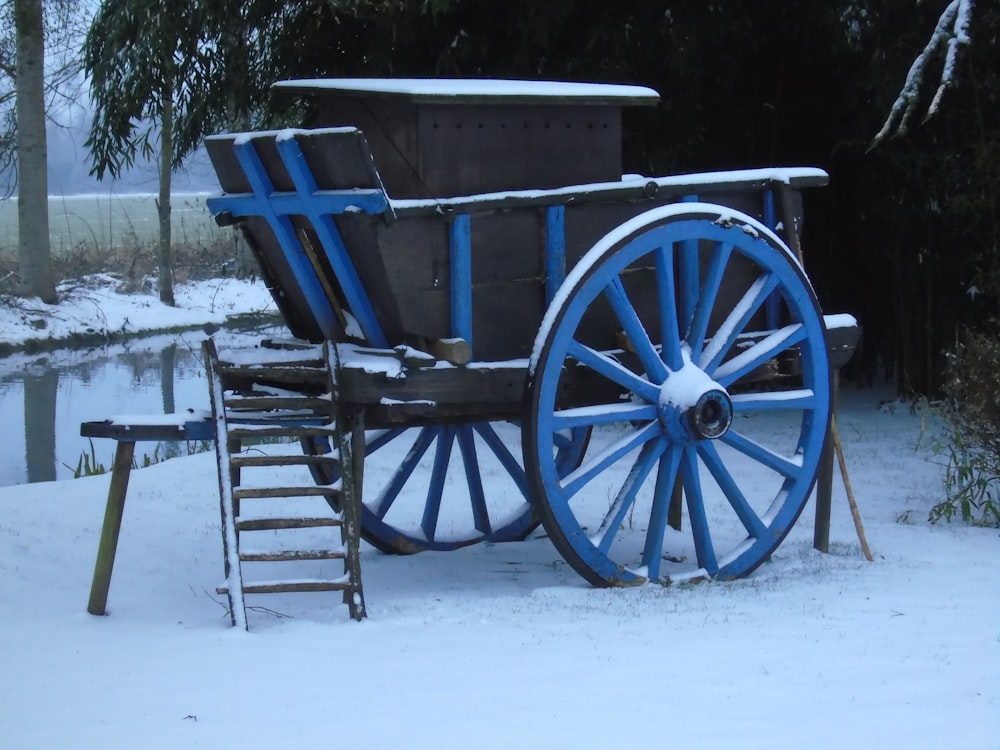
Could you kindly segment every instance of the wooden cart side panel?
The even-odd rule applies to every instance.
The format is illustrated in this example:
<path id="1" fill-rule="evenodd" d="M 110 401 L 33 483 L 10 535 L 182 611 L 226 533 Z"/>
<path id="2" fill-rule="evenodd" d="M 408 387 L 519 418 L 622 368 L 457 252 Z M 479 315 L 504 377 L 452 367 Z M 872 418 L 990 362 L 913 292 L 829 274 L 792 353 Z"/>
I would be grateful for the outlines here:
<path id="1" fill-rule="evenodd" d="M 471 214 L 472 260 L 473 358 L 482 362 L 527 357 L 545 312 L 545 207 L 527 207 L 495 212 L 478 212 Z M 453 335 L 450 319 L 450 287 L 448 223 L 439 217 L 409 217 L 391 225 L 374 224 L 377 245 L 384 264 L 387 293 L 398 307 L 398 326 L 403 342 L 418 345 Z M 629 201 L 568 205 L 565 210 L 565 240 L 566 268 L 570 270 L 589 249 L 610 230 L 648 209 L 678 201 L 675 195 Z M 617 326 L 608 308 L 597 305 L 587 326 L 594 346 L 613 347 Z M 764 191 L 713 195 L 718 202 L 764 220 Z M 635 305 L 655 329 L 655 297 L 640 273 L 626 284 Z M 724 279 L 721 296 L 726 299 L 737 299 L 754 280 L 737 258 Z M 710 326 L 718 326 L 721 309 L 711 317 Z"/>
<path id="2" fill-rule="evenodd" d="M 325 339 L 342 340 L 351 335 L 364 338 L 361 330 L 376 330 L 381 339 L 381 323 L 355 325 L 356 320 L 398 319 L 389 295 L 380 295 L 381 303 L 373 306 L 367 290 L 384 288 L 384 270 L 370 230 L 365 232 L 363 214 L 346 207 L 348 213 L 337 216 L 323 213 L 313 202 L 314 190 L 329 191 L 348 190 L 348 200 L 354 201 L 354 190 L 381 191 L 381 183 L 362 132 L 346 128 L 340 131 L 274 131 L 243 135 L 219 136 L 208 140 L 211 158 L 226 192 L 236 197 L 229 202 L 232 212 L 261 210 L 253 201 L 271 200 L 271 195 L 253 195 L 255 190 L 273 190 L 276 194 L 298 198 L 292 209 L 302 214 L 288 215 L 289 203 L 270 217 L 275 226 L 263 217 L 251 215 L 243 218 L 243 227 L 278 306 L 295 336 L 314 341 Z M 263 186 L 247 173 L 258 168 L 240 161 L 239 149 L 251 148 L 266 177 Z M 346 257 L 339 248 L 345 225 L 351 229 Z M 293 167 L 303 161 L 306 170 L 298 169 L 299 177 L 293 177 Z M 364 313 L 361 317 L 349 301 L 357 302 Z M 347 273 L 334 272 L 335 263 Z M 362 261 L 359 274 L 356 258 Z M 295 143 L 278 143 L 293 138 Z"/>
<path id="3" fill-rule="evenodd" d="M 416 104 L 402 100 L 386 99 L 363 99 L 356 97 L 317 96 L 310 121 L 310 127 L 330 127 L 353 126 L 363 131 L 388 194 L 393 197 L 431 198 L 434 194 L 421 178 L 419 167 L 419 152 L 416 137 Z"/>
<path id="4" fill-rule="evenodd" d="M 365 132 L 388 195 L 399 199 L 442 198 L 506 190 L 537 189 L 618 180 L 621 176 L 621 103 L 595 104 L 530 104 L 417 102 L 400 99 L 326 93 L 315 94 L 310 127 L 356 126 Z"/>
<path id="5" fill-rule="evenodd" d="M 425 183 L 436 196 L 456 196 L 505 190 L 546 189 L 576 184 L 618 180 L 621 176 L 621 112 L 619 106 L 553 105 L 512 107 L 500 105 L 465 105 L 427 104 L 417 111 L 417 140 L 420 145 L 419 168 Z"/>
<path id="6" fill-rule="evenodd" d="M 292 334 L 298 338 L 319 342 L 323 337 L 320 326 L 309 307 L 298 303 L 304 294 L 274 233 L 267 221 L 259 216 L 249 216 L 241 225 L 241 231 L 257 261 L 261 276 Z M 233 147 L 235 136 L 231 138 L 215 138 L 206 140 L 206 149 L 224 192 L 238 194 L 251 192 L 251 186 L 237 158 Z"/>

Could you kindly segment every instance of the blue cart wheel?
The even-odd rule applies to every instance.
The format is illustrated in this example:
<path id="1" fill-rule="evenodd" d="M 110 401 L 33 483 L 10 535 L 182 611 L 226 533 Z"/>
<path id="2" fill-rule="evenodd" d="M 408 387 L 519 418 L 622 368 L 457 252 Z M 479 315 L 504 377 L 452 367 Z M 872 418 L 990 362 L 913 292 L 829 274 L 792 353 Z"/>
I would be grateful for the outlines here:
<path id="1" fill-rule="evenodd" d="M 764 562 L 787 534 L 806 503 L 815 479 L 831 410 L 830 376 L 823 321 L 814 293 L 795 257 L 774 234 L 748 216 L 717 206 L 687 202 L 655 209 L 631 220 L 606 236 L 574 267 L 546 315 L 531 359 L 524 451 L 529 481 L 542 521 L 559 552 L 588 582 L 605 586 L 744 576 Z M 562 474 L 550 446 L 557 434 L 584 427 L 594 429 L 589 447 L 578 468 Z"/>
<path id="2" fill-rule="evenodd" d="M 362 496 L 362 536 L 382 553 L 410 554 L 427 550 L 446 551 L 481 542 L 503 542 L 524 539 L 540 522 L 529 502 L 525 472 L 517 457 L 522 442 L 520 425 L 501 421 L 459 425 L 439 425 L 368 432 Z M 579 429 L 554 436 L 557 473 L 566 474 L 576 467 L 585 449 L 589 430 Z M 302 443 L 306 453 L 322 452 L 323 448 L 312 443 Z M 337 480 L 336 470 L 331 476 L 313 476 L 322 484 Z"/>

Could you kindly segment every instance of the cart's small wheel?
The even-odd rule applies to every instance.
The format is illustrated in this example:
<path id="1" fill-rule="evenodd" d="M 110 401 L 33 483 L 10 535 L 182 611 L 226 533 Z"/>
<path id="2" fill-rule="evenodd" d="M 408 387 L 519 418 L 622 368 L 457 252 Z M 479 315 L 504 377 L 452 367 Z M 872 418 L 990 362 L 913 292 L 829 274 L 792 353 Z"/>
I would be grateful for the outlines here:
<path id="1" fill-rule="evenodd" d="M 409 554 L 427 550 L 448 551 L 480 542 L 503 542 L 524 539 L 540 522 L 528 500 L 526 475 L 517 457 L 522 442 L 520 425 L 506 422 L 486 422 L 461 425 L 439 425 L 368 432 L 362 498 L 362 537 L 385 554 Z M 580 428 L 553 435 L 558 473 L 565 474 L 574 469 L 585 451 L 589 430 Z M 338 472 L 328 474 L 316 469 L 314 479 L 323 485 L 336 481 Z M 314 454 L 324 452 L 324 446 L 303 440 L 303 451 Z"/>
<path id="2" fill-rule="evenodd" d="M 704 577 L 734 578 L 749 573 L 770 556 L 799 516 L 813 486 L 830 414 L 831 389 L 823 322 L 814 294 L 799 264 L 776 236 L 750 217 L 714 205 L 677 204 L 648 211 L 605 236 L 574 268 L 546 316 L 535 343 L 528 389 L 528 427 L 524 432 L 525 465 L 543 524 L 560 553 L 584 578 L 597 585 L 629 585 L 651 580 L 667 582 Z M 561 475 L 551 447 L 554 434 L 580 427 L 595 428 L 587 454 L 577 469 Z"/>

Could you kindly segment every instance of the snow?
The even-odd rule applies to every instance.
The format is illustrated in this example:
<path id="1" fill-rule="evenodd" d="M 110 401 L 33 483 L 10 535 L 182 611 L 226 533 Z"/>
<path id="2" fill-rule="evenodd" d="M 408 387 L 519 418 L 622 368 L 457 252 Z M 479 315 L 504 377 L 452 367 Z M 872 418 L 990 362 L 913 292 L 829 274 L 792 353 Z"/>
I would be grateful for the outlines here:
<path id="1" fill-rule="evenodd" d="M 812 502 L 773 559 L 743 581 L 601 590 L 589 587 L 569 568 L 540 531 L 522 543 L 471 546 L 455 552 L 390 557 L 363 546 L 362 569 L 368 620 L 350 622 L 339 592 L 275 595 L 250 598 L 250 633 L 232 628 L 216 587 L 223 576 L 216 461 L 213 452 L 179 458 L 132 472 L 106 618 L 85 613 L 110 476 L 0 488 L 0 746 L 7 748 L 272 748 L 326 746 L 331 739 L 361 747 L 440 748 L 620 748 L 676 745 L 699 748 L 879 748 L 993 750 L 1000 745 L 1000 550 L 997 530 L 926 522 L 928 510 L 941 499 L 942 468 L 932 451 L 935 415 L 892 400 L 888 391 L 842 387 L 838 422 L 853 486 L 876 561 L 863 559 L 839 475 L 835 475 L 830 555 L 812 550 Z M 186 306 L 174 312 L 144 297 L 92 296 L 104 319 L 58 312 L 63 328 L 161 325 L 173 313 L 215 322 L 220 308 L 249 302 L 258 285 L 207 284 L 185 293 Z M 31 333 L 8 325 L 9 336 Z"/>
<path id="2" fill-rule="evenodd" d="M 535 99 L 568 98 L 588 101 L 603 100 L 609 103 L 615 100 L 623 100 L 627 103 L 656 103 L 659 99 L 659 93 L 651 88 L 631 85 L 543 81 L 488 79 L 441 79 L 397 78 L 389 79 L 367 78 L 333 78 L 329 79 L 304 79 L 281 81 L 274 84 L 274 88 L 292 91 L 354 93 L 399 96 L 420 100 L 463 99 L 467 101 L 488 98 L 519 99 Z"/>
<path id="3" fill-rule="evenodd" d="M 211 413 L 205 410 L 189 408 L 181 412 L 173 414 L 123 414 L 111 416 L 108 420 L 114 425 L 137 426 L 176 426 L 179 430 L 183 430 L 186 424 L 190 422 L 211 419 Z"/>
<path id="4" fill-rule="evenodd" d="M 829 176 L 824 170 L 812 167 L 778 167 L 766 168 L 691 173 L 658 177 L 646 177 L 639 175 L 625 175 L 618 182 L 589 183 L 546 189 L 511 190 L 443 198 L 398 199 L 388 198 L 391 207 L 397 211 L 431 207 L 459 209 L 464 205 L 519 199 L 531 200 L 546 197 L 571 196 L 582 193 L 612 192 L 628 188 L 636 188 L 655 185 L 657 189 L 686 189 L 740 183 L 762 183 L 777 182 L 789 184 L 796 180 L 825 180 Z M 688 207 L 694 204 L 686 203 Z"/>
<path id="5" fill-rule="evenodd" d="M 153 330 L 164 330 L 224 323 L 228 317 L 236 314 L 255 313 L 276 315 L 277 311 L 270 293 L 263 283 L 227 278 L 176 284 L 174 288 L 176 307 L 164 305 L 153 287 L 141 292 L 120 291 L 121 281 L 107 273 L 58 284 L 59 305 L 48 305 L 35 298 L 20 299 L 4 298 L 0 307 L 0 327 L 3 343 L 8 345 L 45 344 L 75 336 L 115 336 Z"/>

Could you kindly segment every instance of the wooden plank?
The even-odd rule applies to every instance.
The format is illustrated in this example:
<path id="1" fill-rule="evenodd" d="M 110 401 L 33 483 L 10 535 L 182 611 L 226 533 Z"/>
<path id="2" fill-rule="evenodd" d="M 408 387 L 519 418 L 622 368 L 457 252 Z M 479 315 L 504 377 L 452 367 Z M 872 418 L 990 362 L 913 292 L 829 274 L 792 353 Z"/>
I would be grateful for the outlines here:
<path id="1" fill-rule="evenodd" d="M 248 594 L 283 593 L 342 591 L 348 589 L 350 584 L 339 579 L 328 581 L 303 581 L 275 582 L 248 584 L 243 586 L 243 593 Z M 227 592 L 226 587 L 222 586 L 216 589 L 216 593 L 223 594 Z"/>
<path id="2" fill-rule="evenodd" d="M 332 427 L 312 426 L 233 426 L 229 431 L 230 437 L 245 440 L 257 438 L 280 437 L 295 438 L 325 436 L 330 437 L 334 431 Z"/>
<path id="3" fill-rule="evenodd" d="M 82 437 L 110 438 L 121 442 L 184 441 L 215 440 L 214 422 L 209 418 L 179 424 L 175 422 L 166 422 L 162 424 L 131 424 L 117 423 L 111 420 L 81 422 L 80 433 Z"/>
<path id="4" fill-rule="evenodd" d="M 759 194 L 774 185 L 788 184 L 794 191 L 825 186 L 829 181 L 828 175 L 817 173 L 790 177 L 787 181 L 775 179 L 775 170 L 746 170 L 746 172 L 720 173 L 717 180 L 710 180 L 711 173 L 672 177 L 652 177 L 645 180 L 619 181 L 574 185 L 542 191 L 536 190 L 506 190 L 498 192 L 447 197 L 436 197 L 432 200 L 398 200 L 393 203 L 397 219 L 446 215 L 452 213 L 472 213 L 497 212 L 527 207 L 572 206 L 606 203 L 635 203 L 643 206 L 642 211 L 654 206 L 678 202 L 684 195 L 697 194 L 702 201 L 715 202 L 725 194 Z"/>
<path id="5" fill-rule="evenodd" d="M 290 466 L 320 466 L 332 468 L 340 464 L 336 458 L 322 455 L 307 455 L 234 455 L 230 462 L 237 467 L 267 467 Z"/>
<path id="6" fill-rule="evenodd" d="M 311 561 L 324 560 L 345 559 L 346 555 L 342 550 L 280 550 L 267 552 L 249 551 L 241 551 L 240 558 L 242 562 L 274 562 L 297 561 Z"/>
<path id="7" fill-rule="evenodd" d="M 302 486 L 298 487 L 257 487 L 249 488 L 243 487 L 233 489 L 233 497 L 238 500 L 264 498 L 317 497 L 334 497 L 340 494 L 338 489 L 326 486 Z"/>
<path id="8" fill-rule="evenodd" d="M 268 518 L 237 520 L 236 525 L 237 531 L 249 531 L 295 529 L 329 527 L 336 527 L 341 525 L 341 520 L 333 517 L 300 517 L 298 518 Z"/>

